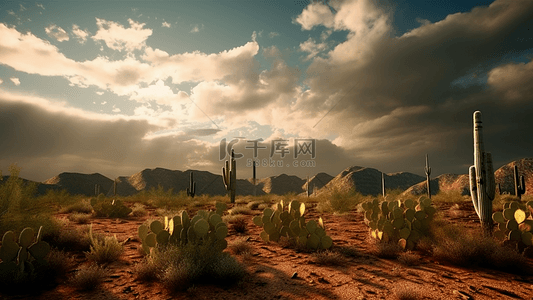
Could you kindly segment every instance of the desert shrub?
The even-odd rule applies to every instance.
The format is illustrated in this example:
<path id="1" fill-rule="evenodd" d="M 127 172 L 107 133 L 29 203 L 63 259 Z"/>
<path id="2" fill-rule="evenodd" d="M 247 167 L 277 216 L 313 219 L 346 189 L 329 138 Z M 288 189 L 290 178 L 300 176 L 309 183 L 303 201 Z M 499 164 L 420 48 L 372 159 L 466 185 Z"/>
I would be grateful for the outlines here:
<path id="1" fill-rule="evenodd" d="M 132 211 L 129 207 L 125 206 L 121 200 L 113 199 L 114 200 L 108 199 L 100 200 L 93 198 L 91 200 L 91 204 L 96 216 L 98 217 L 119 218 L 124 218 L 128 216 Z"/>
<path id="2" fill-rule="evenodd" d="M 87 224 L 92 216 L 91 214 L 81 213 L 72 213 L 68 215 L 68 220 L 74 222 L 78 224 Z"/>
<path id="3" fill-rule="evenodd" d="M 118 241 L 116 237 L 105 236 L 103 240 L 100 240 L 94 237 L 91 230 L 89 233 L 89 235 L 91 242 L 90 251 L 86 253 L 86 257 L 91 260 L 99 264 L 111 263 L 119 259 L 122 254 L 123 250 L 123 244 Z"/>
<path id="4" fill-rule="evenodd" d="M 253 249 L 253 247 L 248 243 L 246 238 L 241 238 L 237 239 L 228 246 L 229 250 L 234 254 L 236 255 L 240 255 L 252 253 Z"/>
<path id="5" fill-rule="evenodd" d="M 65 207 L 60 210 L 61 213 L 70 213 L 74 212 L 78 213 L 89 214 L 93 212 L 93 208 L 88 200 L 82 200 Z"/>
<path id="6" fill-rule="evenodd" d="M 471 201 L 471 200 L 470 196 L 466 195 L 462 195 L 461 191 L 456 190 L 453 190 L 449 191 L 439 191 L 436 195 L 432 195 L 432 198 L 431 198 L 434 203 L 459 203 L 467 201 Z"/>
<path id="7" fill-rule="evenodd" d="M 93 264 L 79 270 L 76 273 L 70 282 L 73 287 L 80 291 L 90 291 L 99 288 L 105 277 L 106 273 L 104 269 L 97 265 Z"/>
<path id="8" fill-rule="evenodd" d="M 345 265 L 346 261 L 345 257 L 340 253 L 339 252 L 326 250 L 327 251 L 321 251 L 311 254 L 311 256 L 314 262 L 319 265 L 330 266 L 340 266 Z"/>
<path id="9" fill-rule="evenodd" d="M 143 204 L 137 203 L 135 203 L 132 209 L 132 215 L 135 217 L 142 217 L 147 215 L 148 213 Z"/>
<path id="10" fill-rule="evenodd" d="M 6 180 L 1 176 L 2 180 L 0 182 L 0 216 L 1 216 L 9 212 L 14 214 L 29 210 L 33 211 L 37 211 L 41 208 L 34 205 L 33 199 L 37 188 L 36 183 L 25 183 L 20 177 L 19 179 L 20 168 L 13 164 L 9 168 L 10 175 Z"/>
<path id="11" fill-rule="evenodd" d="M 48 189 L 45 195 L 38 196 L 36 197 L 38 202 L 47 204 L 55 207 L 58 206 L 67 206 L 82 201 L 83 199 L 81 195 L 71 195 L 64 189 L 59 190 L 53 189 Z"/>
<path id="12" fill-rule="evenodd" d="M 209 246 L 195 246 L 192 244 L 188 244 L 183 247 L 178 247 L 172 246 L 160 252 L 155 259 L 157 265 L 164 266 L 161 278 L 163 285 L 172 290 L 185 290 L 195 284 L 213 284 L 223 286 L 234 284 L 241 280 L 245 274 L 245 269 L 241 264 L 226 252 L 213 251 Z"/>
<path id="13" fill-rule="evenodd" d="M 318 203 L 317 207 L 317 211 L 321 212 L 338 213 L 346 213 L 356 208 L 358 204 L 368 200 L 368 197 L 364 196 L 352 189 L 348 191 L 342 191 L 335 188 L 320 194 L 317 197 Z"/>
<path id="14" fill-rule="evenodd" d="M 433 255 L 436 260 L 450 263 L 455 265 L 467 267 L 482 267 L 495 269 L 512 273 L 525 274 L 531 273 L 531 268 L 527 259 L 515 249 L 501 245 L 494 239 L 474 231 L 466 231 L 461 227 L 454 225 L 448 224 L 444 226 L 434 227 L 433 238 L 435 244 L 433 252 Z"/>

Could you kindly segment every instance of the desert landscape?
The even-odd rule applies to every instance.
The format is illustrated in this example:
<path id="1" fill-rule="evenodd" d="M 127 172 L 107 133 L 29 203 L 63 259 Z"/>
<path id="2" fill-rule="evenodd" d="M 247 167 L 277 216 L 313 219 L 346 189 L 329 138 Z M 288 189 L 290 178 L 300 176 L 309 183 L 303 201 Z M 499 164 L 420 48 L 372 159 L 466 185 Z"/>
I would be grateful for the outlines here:
<path id="1" fill-rule="evenodd" d="M 282 195 L 267 193 L 258 196 L 238 195 L 234 204 L 227 195 L 198 195 L 190 197 L 182 191 L 174 192 L 161 187 L 127 196 L 103 196 L 71 195 L 54 187 L 42 195 L 37 195 L 37 184 L 11 176 L 4 176 L 0 192 L 9 202 L 1 220 L 1 235 L 12 230 L 17 237 L 25 227 L 43 227 L 41 240 L 49 244 L 51 249 L 47 256 L 49 278 L 44 279 L 37 268 L 7 285 L 2 285 L 2 299 L 313 299 L 531 299 L 533 282 L 531 249 L 490 237 L 482 238 L 480 223 L 468 194 L 464 196 L 461 175 L 447 175 L 436 178 L 431 203 L 436 210 L 427 238 L 419 241 L 413 249 L 401 249 L 394 243 L 381 241 L 371 236 L 363 207 L 373 201 L 388 202 L 425 199 L 424 181 L 404 189 L 387 189 L 387 196 L 359 193 L 356 187 L 368 185 L 369 180 L 358 181 L 357 173 L 366 168 L 351 167 L 340 173 L 311 195 L 291 193 Z M 183 268 L 185 274 L 177 279 L 149 260 L 165 251 L 146 255 L 139 232 L 140 225 L 151 226 L 152 222 L 181 214 L 185 210 L 191 218 L 199 211 L 215 210 L 215 203 L 226 203 L 225 211 L 219 212 L 228 230 L 225 238 L 227 245 L 222 252 L 234 259 L 223 268 L 228 280 L 217 281 L 216 274 L 197 278 L 190 274 L 191 269 Z M 305 206 L 305 220 L 323 220 L 324 228 L 333 244 L 325 250 L 296 244 L 288 238 L 265 242 L 261 236 L 263 228 L 255 224 L 254 217 L 261 216 L 265 210 L 276 209 L 278 203 L 290 203 L 295 200 Z M 506 202 L 530 202 L 532 159 L 522 159 L 501 167 L 494 173 L 503 191 L 494 201 L 494 212 L 501 211 Z M 509 174 L 515 165 L 528 177 L 525 194 L 519 199 L 505 190 L 512 185 Z M 126 208 L 121 217 L 118 209 L 110 213 L 100 204 L 115 200 Z M 83 181 L 66 181 L 64 175 L 50 181 L 75 183 L 81 192 Z M 166 180 L 151 176 L 152 183 L 143 182 L 144 187 Z M 270 189 L 284 189 L 270 184 Z M 185 259 L 179 255 L 169 259 Z M 36 195 L 28 195 L 30 188 Z"/>
<path id="2" fill-rule="evenodd" d="M 300 0 L 58 1 L 2 1 L 0 5 L 0 300 L 31 299 L 142 299 L 159 300 L 182 299 L 399 299 L 533 299 L 533 117 L 533 0 L 459 0 L 437 1 L 405 0 Z"/>

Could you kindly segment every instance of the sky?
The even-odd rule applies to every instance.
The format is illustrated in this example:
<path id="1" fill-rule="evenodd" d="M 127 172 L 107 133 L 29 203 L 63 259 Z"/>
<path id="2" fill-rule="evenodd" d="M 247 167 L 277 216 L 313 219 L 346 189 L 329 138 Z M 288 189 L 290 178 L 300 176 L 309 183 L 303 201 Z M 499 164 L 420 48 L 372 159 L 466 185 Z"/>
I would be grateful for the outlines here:
<path id="1" fill-rule="evenodd" d="M 387 173 L 407 171 L 424 176 L 425 154 L 429 155 L 432 177 L 447 173 L 465 174 L 473 161 L 472 115 L 477 109 L 483 113 L 485 150 L 492 153 L 495 169 L 514 160 L 533 156 L 533 61 L 533 0 L 464 1 L 362 0 L 309 0 L 255 1 L 244 0 L 154 1 L 0 1 L 0 168 L 6 176 L 12 163 L 21 168 L 20 176 L 41 182 L 62 172 L 99 173 L 110 178 L 128 176 L 147 168 L 159 167 L 174 170 L 204 170 L 219 174 L 232 149 L 236 155 L 238 178 L 251 178 L 253 160 L 257 161 L 257 176 L 261 178 L 285 173 L 305 177 L 324 172 L 334 176 L 350 166 L 372 167 Z"/>

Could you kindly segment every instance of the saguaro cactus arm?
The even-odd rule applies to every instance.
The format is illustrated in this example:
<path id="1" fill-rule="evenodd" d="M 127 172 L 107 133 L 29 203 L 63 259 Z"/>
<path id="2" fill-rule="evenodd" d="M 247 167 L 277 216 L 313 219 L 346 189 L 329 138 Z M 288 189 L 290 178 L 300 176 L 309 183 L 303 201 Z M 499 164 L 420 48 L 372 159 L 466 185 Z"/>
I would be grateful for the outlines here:
<path id="1" fill-rule="evenodd" d="M 469 168 L 470 189 L 471 195 L 475 210 L 479 217 L 486 234 L 491 234 L 493 224 L 492 217 L 492 201 L 495 196 L 495 181 L 491 154 L 484 151 L 483 134 L 482 127 L 481 112 L 475 111 L 473 117 L 474 129 L 473 133 L 474 143 L 474 165 Z"/>

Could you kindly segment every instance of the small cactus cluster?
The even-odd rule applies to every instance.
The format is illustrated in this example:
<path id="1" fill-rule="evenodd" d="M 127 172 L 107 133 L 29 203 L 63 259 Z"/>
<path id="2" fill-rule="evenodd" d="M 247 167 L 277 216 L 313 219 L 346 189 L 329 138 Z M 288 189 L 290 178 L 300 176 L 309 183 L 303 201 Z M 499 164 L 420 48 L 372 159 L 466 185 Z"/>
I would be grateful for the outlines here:
<path id="1" fill-rule="evenodd" d="M 142 248 L 146 254 L 152 254 L 157 250 L 159 246 L 165 246 L 170 244 L 178 246 L 183 246 L 187 244 L 202 245 L 212 245 L 214 250 L 222 252 L 227 246 L 227 242 L 225 238 L 228 232 L 228 227 L 222 220 L 222 215 L 227 208 L 226 203 L 216 202 L 216 211 L 211 211 L 199 210 L 195 216 L 191 219 L 186 211 L 182 211 L 181 214 L 172 218 L 165 217 L 164 222 L 156 220 L 151 222 L 149 226 L 144 224 L 138 227 L 138 233 L 142 243 Z"/>
<path id="2" fill-rule="evenodd" d="M 408 199 L 403 202 L 399 200 L 379 202 L 377 199 L 361 204 L 365 212 L 365 222 L 370 228 L 371 236 L 383 242 L 397 242 L 403 249 L 410 250 L 414 249 L 420 238 L 428 234 L 430 223 L 436 213 L 436 209 L 432 205 L 431 199 L 425 196 L 421 196 L 418 201 L 416 200 Z"/>
<path id="3" fill-rule="evenodd" d="M 282 199 L 276 206 L 275 211 L 271 208 L 265 208 L 262 215 L 254 217 L 253 221 L 257 226 L 261 226 L 263 230 L 260 235 L 265 242 L 278 242 L 281 237 L 285 237 L 295 242 L 300 246 L 313 250 L 324 249 L 329 249 L 333 243 L 332 239 L 326 233 L 322 218 L 319 218 L 318 222 L 313 220 L 306 222 L 304 217 L 305 209 L 305 204 L 295 200 L 291 201 L 287 206 Z"/>
<path id="4" fill-rule="evenodd" d="M 503 210 L 493 213 L 492 218 L 497 224 L 498 229 L 495 231 L 494 236 L 502 240 L 507 240 L 516 242 L 518 244 L 523 244 L 518 248 L 533 247 L 533 200 L 526 203 L 516 201 L 504 203 Z"/>
<path id="5" fill-rule="evenodd" d="M 20 234 L 17 243 L 15 234 L 11 231 L 6 232 L 2 239 L 2 245 L 0 248 L 0 277 L 3 277 L 12 275 L 33 274 L 37 266 L 42 266 L 47 265 L 46 257 L 50 251 L 50 245 L 46 242 L 41 240 L 42 234 L 42 225 L 39 229 L 36 238 L 35 231 L 31 228 L 25 228 Z"/>
<path id="6" fill-rule="evenodd" d="M 91 198 L 91 205 L 97 217 L 119 218 L 123 218 L 129 215 L 132 211 L 132 209 L 124 205 L 124 204 L 121 200 L 113 199 L 114 200 L 103 199 L 100 197 L 96 198 Z"/>

